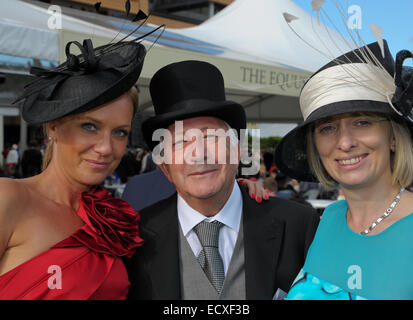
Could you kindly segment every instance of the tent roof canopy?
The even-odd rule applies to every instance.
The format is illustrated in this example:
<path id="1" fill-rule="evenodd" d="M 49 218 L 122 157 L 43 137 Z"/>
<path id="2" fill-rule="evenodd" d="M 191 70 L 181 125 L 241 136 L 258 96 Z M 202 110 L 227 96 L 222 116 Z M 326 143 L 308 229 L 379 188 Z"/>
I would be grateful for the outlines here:
<path id="1" fill-rule="evenodd" d="M 296 4 L 291 0 L 237 0 L 203 23 L 197 26 L 183 29 L 177 29 L 173 32 L 193 38 L 198 39 L 253 56 L 257 60 L 265 63 L 314 72 L 333 58 L 339 56 L 353 48 L 351 44 L 340 34 L 326 26 Z M 296 19 L 291 22 L 294 32 L 286 22 L 284 16 L 285 12 Z M 312 47 L 325 52 L 324 56 Z"/>
<path id="2" fill-rule="evenodd" d="M 145 112 L 154 113 L 148 88 L 152 75 L 163 66 L 173 62 L 185 60 L 201 60 L 209 62 L 217 66 L 223 74 L 226 86 L 227 99 L 237 102 L 245 107 L 248 121 L 253 122 L 298 122 L 302 121 L 298 103 L 298 98 L 301 87 L 312 71 L 323 65 L 327 60 L 298 39 L 288 27 L 282 15 L 283 10 L 301 18 L 294 22 L 298 32 L 305 37 L 318 41 L 310 29 L 324 27 L 311 24 L 311 16 L 289 0 L 237 0 L 206 22 L 196 27 L 183 29 L 166 29 L 153 47 L 152 43 L 159 34 L 154 34 L 145 41 L 149 50 L 138 85 L 140 89 L 140 108 Z M 0 12 L 0 28 L 7 28 L 7 37 L 0 45 L 0 54 L 56 62 L 65 60 L 64 50 L 66 42 L 74 40 L 81 41 L 86 38 L 91 38 L 95 46 L 105 44 L 115 38 L 119 39 L 135 28 L 137 24 L 113 17 L 62 7 L 61 29 L 50 29 L 48 24 L 52 16 L 47 4 L 34 1 L 2 0 L 2 6 L 7 10 Z M 133 35 L 137 37 L 156 27 L 152 25 L 145 25 Z"/>

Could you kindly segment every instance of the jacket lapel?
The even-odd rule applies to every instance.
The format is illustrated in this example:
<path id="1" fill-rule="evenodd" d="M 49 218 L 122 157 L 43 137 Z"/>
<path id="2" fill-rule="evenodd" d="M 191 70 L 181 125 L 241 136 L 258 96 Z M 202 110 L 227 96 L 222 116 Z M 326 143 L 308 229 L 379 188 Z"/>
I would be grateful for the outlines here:
<path id="1" fill-rule="evenodd" d="M 145 262 L 147 266 L 147 271 L 151 280 L 152 286 L 152 299 L 181 299 L 180 286 L 179 251 L 178 238 L 178 230 L 179 226 L 177 214 L 177 208 L 176 201 L 177 197 L 176 194 L 166 201 L 164 206 L 157 212 L 148 213 L 156 215 L 152 220 L 150 217 L 148 222 L 142 229 L 142 237 L 146 236 Z"/>
<path id="2" fill-rule="evenodd" d="M 269 208 L 264 204 L 258 204 L 250 199 L 243 187 L 240 187 L 242 191 L 243 201 L 243 220 L 244 234 L 246 289 L 246 296 L 247 300 L 254 299 L 272 299 L 276 288 L 276 269 L 283 236 L 284 222 L 269 214 Z"/>
<path id="3" fill-rule="evenodd" d="M 244 187 L 240 186 L 243 200 L 243 217 L 246 285 L 246 299 L 271 299 L 276 289 L 276 269 L 283 236 L 284 222 L 269 214 L 267 206 L 263 204 L 258 204 L 250 199 Z M 148 222 L 143 224 L 141 229 L 142 237 L 146 240 L 144 254 L 146 268 L 152 283 L 152 299 L 181 299 L 180 284 L 179 249 L 179 225 L 177 213 L 177 194 L 164 201 L 164 205 L 155 212 L 147 212 L 155 216 L 148 218 Z"/>

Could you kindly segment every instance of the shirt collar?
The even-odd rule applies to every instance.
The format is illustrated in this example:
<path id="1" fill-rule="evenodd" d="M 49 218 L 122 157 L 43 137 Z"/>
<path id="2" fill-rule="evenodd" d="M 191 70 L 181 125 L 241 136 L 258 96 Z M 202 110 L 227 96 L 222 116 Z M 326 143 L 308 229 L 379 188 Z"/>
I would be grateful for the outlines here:
<path id="1" fill-rule="evenodd" d="M 233 190 L 229 198 L 223 208 L 214 216 L 209 218 L 200 213 L 189 206 L 185 200 L 178 194 L 177 206 L 178 212 L 178 216 L 179 220 L 184 236 L 185 236 L 198 224 L 204 220 L 211 221 L 211 222 L 216 220 L 222 223 L 232 229 L 238 232 L 242 213 L 242 196 L 238 184 L 234 182 Z"/>

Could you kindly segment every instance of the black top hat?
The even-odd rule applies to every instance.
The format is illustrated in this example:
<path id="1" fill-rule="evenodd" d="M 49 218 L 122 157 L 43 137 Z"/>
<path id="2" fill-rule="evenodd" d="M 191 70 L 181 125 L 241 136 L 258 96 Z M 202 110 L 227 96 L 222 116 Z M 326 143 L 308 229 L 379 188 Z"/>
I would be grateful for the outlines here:
<path id="1" fill-rule="evenodd" d="M 160 128 L 166 128 L 177 120 L 183 120 L 189 118 L 205 116 L 214 117 L 221 119 L 228 123 L 230 127 L 239 131 L 246 128 L 246 117 L 244 109 L 240 104 L 226 100 L 224 82 L 222 74 L 216 67 L 209 63 L 200 61 L 194 61 L 190 60 L 170 64 L 157 71 L 150 82 L 150 91 L 155 111 L 156 116 L 148 119 L 142 123 L 142 129 L 144 137 L 148 145 L 152 151 L 159 142 L 151 140 L 154 131 Z"/>
<path id="2" fill-rule="evenodd" d="M 403 61 L 409 57 L 413 57 L 411 53 L 402 57 L 398 54 L 395 64 L 388 47 L 387 42 L 383 39 L 383 48 L 376 42 L 349 52 L 335 59 L 315 72 L 303 86 L 300 96 L 300 105 L 304 121 L 285 136 L 278 145 L 275 154 L 275 161 L 277 168 L 285 174 L 301 181 L 318 181 L 312 173 L 308 164 L 306 132 L 309 124 L 326 117 L 353 112 L 373 112 L 391 116 L 397 121 L 404 121 L 409 118 L 413 119 L 411 111 L 413 107 L 413 79 L 411 72 L 403 72 L 408 69 L 402 68 Z M 400 84 L 394 83 L 400 73 Z"/>

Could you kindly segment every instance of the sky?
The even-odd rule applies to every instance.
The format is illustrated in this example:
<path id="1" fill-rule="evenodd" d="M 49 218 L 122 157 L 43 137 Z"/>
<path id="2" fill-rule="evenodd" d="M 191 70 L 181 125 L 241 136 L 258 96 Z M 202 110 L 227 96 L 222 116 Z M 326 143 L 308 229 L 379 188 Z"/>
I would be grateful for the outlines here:
<path id="1" fill-rule="evenodd" d="M 358 30 L 365 43 L 370 43 L 376 41 L 370 30 L 370 24 L 372 23 L 382 28 L 383 38 L 387 40 L 390 51 L 395 59 L 398 51 L 405 49 L 413 51 L 413 0 L 339 0 L 342 5 L 346 8 L 357 5 L 360 10 L 361 24 Z M 296 126 L 295 124 L 257 124 L 260 129 L 261 137 L 274 136 L 283 136 Z M 330 17 L 332 21 L 339 21 L 336 25 L 340 33 L 347 35 L 345 28 L 334 4 L 334 0 L 325 0 L 323 7 Z M 316 12 L 312 11 L 311 0 L 292 0 L 298 5 L 311 14 L 316 16 Z M 348 15 L 350 22 L 356 23 L 354 18 L 356 13 L 353 9 Z M 413 58 L 405 61 L 405 65 L 413 66 Z M 333 26 L 326 20 L 321 20 L 332 28 Z"/>
<path id="2" fill-rule="evenodd" d="M 376 41 L 370 31 L 370 23 L 380 26 L 383 30 L 383 38 L 387 40 L 390 50 L 394 57 L 398 51 L 405 49 L 413 51 L 413 0 L 338 0 L 344 7 L 349 8 L 352 6 L 356 6 L 360 7 L 361 25 L 359 32 L 364 41 L 368 43 Z M 345 34 L 345 29 L 335 8 L 334 4 L 336 0 L 325 0 L 323 6 L 333 21 L 340 21 L 336 26 L 341 33 Z M 298 5 L 308 12 L 315 16 L 315 12 L 311 9 L 311 0 L 292 0 Z M 348 14 L 350 21 L 354 21 L 356 12 L 352 11 Z M 329 25 L 328 21 L 322 21 Z"/>

